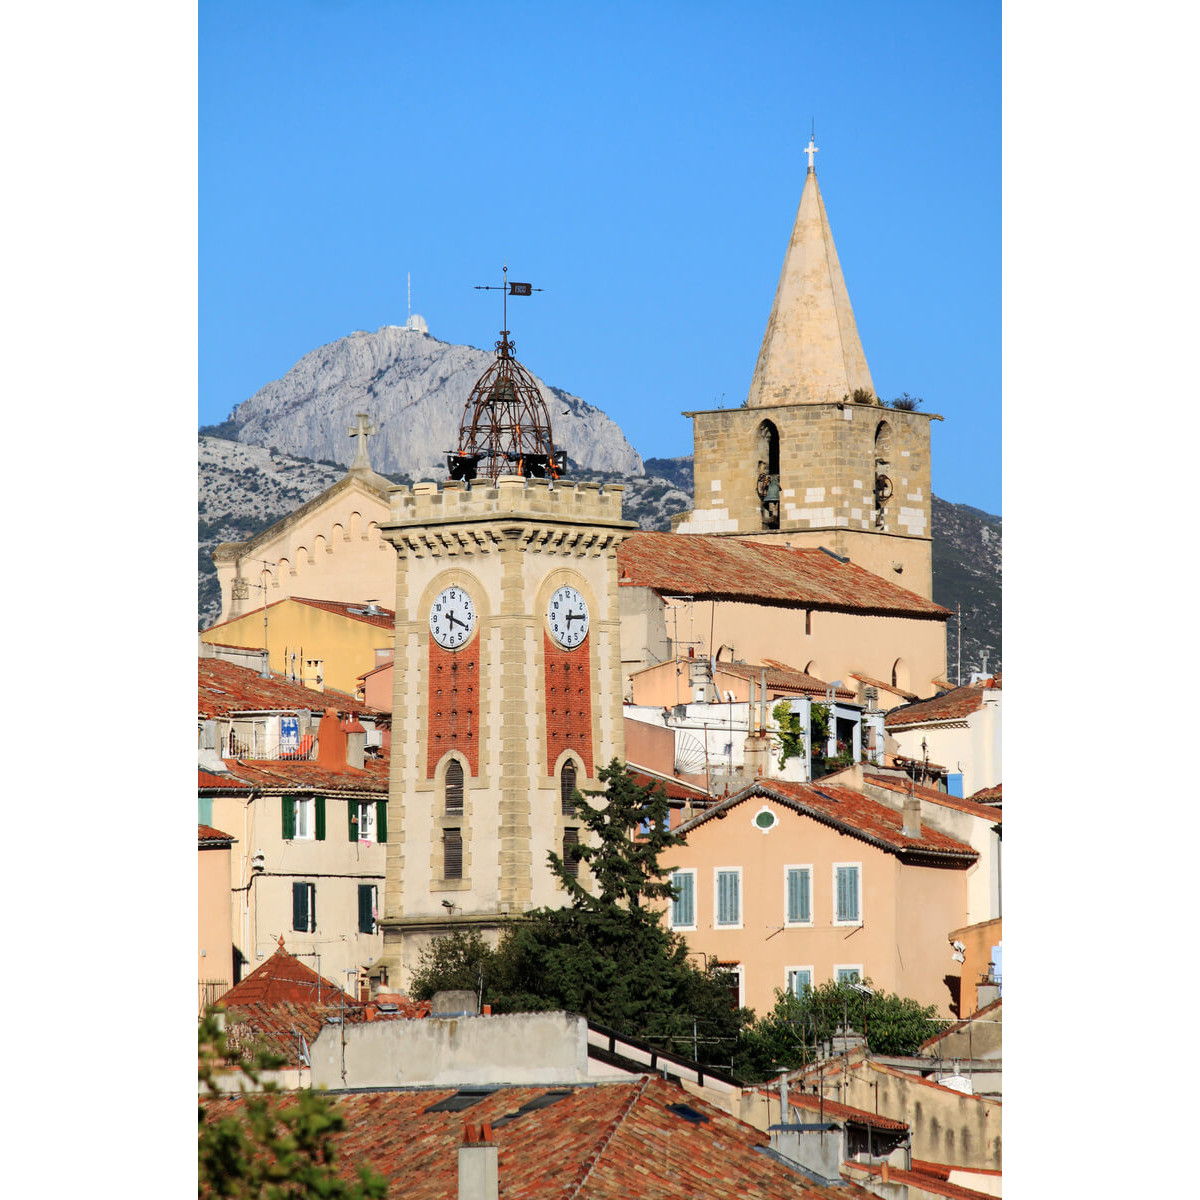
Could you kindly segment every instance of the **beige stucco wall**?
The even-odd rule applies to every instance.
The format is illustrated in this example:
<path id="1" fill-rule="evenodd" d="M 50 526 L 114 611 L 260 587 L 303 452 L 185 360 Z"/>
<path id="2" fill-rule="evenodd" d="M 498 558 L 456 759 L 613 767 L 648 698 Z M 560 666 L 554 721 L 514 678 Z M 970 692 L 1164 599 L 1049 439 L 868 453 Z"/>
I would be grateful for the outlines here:
<path id="1" fill-rule="evenodd" d="M 917 759 L 923 758 L 922 740 L 927 741 L 929 761 L 945 766 L 951 772 L 961 772 L 963 776 L 963 794 L 968 797 L 980 789 L 1002 784 L 1002 689 L 984 689 L 982 707 L 961 721 L 943 725 L 934 723 L 888 732 L 889 741 L 894 743 L 898 754 Z"/>
<path id="2" fill-rule="evenodd" d="M 197 873 L 198 889 L 198 982 L 223 981 L 227 987 L 233 984 L 233 954 L 231 936 L 230 848 L 199 848 Z"/>
<path id="3" fill-rule="evenodd" d="M 361 799 L 326 796 L 326 840 L 282 839 L 281 796 L 266 794 L 248 802 L 238 797 L 214 797 L 212 824 L 239 838 L 229 862 L 228 887 L 232 888 L 231 939 L 249 961 L 246 972 L 254 969 L 277 948 L 280 934 L 289 953 L 297 956 L 320 955 L 319 968 L 315 956 L 304 960 L 327 978 L 345 987 L 347 969 L 368 966 L 382 953 L 382 933 L 364 934 L 358 931 L 357 887 L 360 883 L 378 886 L 381 911 L 384 894 L 386 845 L 350 842 L 347 805 Z M 313 933 L 292 930 L 292 883 L 306 880 L 315 884 L 317 927 Z M 260 849 L 264 855 L 266 871 L 254 876 L 249 860 Z"/>
<path id="4" fill-rule="evenodd" d="M 670 637 L 678 630 L 679 642 L 695 642 L 696 657 L 707 657 L 724 646 L 732 646 L 734 658 L 753 663 L 773 659 L 831 682 L 840 679 L 847 687 L 855 687 L 852 672 L 891 681 L 893 668 L 898 670 L 898 684 L 926 697 L 936 693 L 932 680 L 944 677 L 946 658 L 944 620 L 867 615 L 813 610 L 806 626 L 806 609 L 728 601 L 661 599 L 648 588 L 621 587 L 622 612 L 658 603 L 663 611 L 662 623 Z M 649 663 L 636 644 L 637 624 L 628 628 L 622 623 L 623 662 L 630 676 L 625 693 L 632 698 L 632 671 Z M 681 676 L 681 702 L 689 698 L 683 694 L 685 681 Z M 674 694 L 673 682 L 668 680 L 668 694 Z"/>
<path id="5" fill-rule="evenodd" d="M 961 967 L 962 977 L 962 987 L 960 1003 L 960 1014 L 965 1017 L 979 1009 L 978 982 L 980 977 L 987 974 L 992 948 L 1002 943 L 1002 918 L 974 923 L 952 931 L 950 936 L 964 944 L 964 961 Z M 978 1044 L 973 1049 L 976 1057 L 983 1057 Z M 943 1055 L 956 1053 L 943 1047 Z"/>
<path id="6" fill-rule="evenodd" d="M 552 592 L 561 585 L 575 586 L 587 601 L 591 623 L 586 640 L 569 654 L 585 657 L 590 670 L 592 771 L 580 753 L 573 752 L 581 790 L 600 788 L 596 773 L 614 757 L 624 759 L 616 548 L 633 526 L 621 521 L 621 489 L 502 477 L 496 487 L 422 484 L 393 491 L 393 515 L 384 533 L 397 547 L 395 591 L 396 628 L 390 794 L 398 833 L 388 846 L 386 917 L 389 961 L 399 969 L 399 987 L 407 988 L 421 948 L 438 931 L 471 925 L 493 940 L 506 918 L 540 905 L 560 905 L 566 897 L 546 862 L 549 850 L 561 853 L 564 830 L 580 824 L 560 811 L 559 772 L 567 753 L 558 754 L 547 772 L 545 657 L 546 607 Z M 428 762 L 429 610 L 436 594 L 454 583 L 470 591 L 478 622 L 464 649 L 479 645 L 478 771 L 473 775 L 468 757 L 450 749 L 435 762 Z M 442 879 L 442 830 L 448 826 L 462 829 L 463 879 Z M 464 771 L 463 816 L 444 816 L 445 773 L 451 757 L 458 757 Z"/>
<path id="7" fill-rule="evenodd" d="M 266 633 L 271 670 L 286 674 L 293 665 L 290 654 L 323 661 L 321 689 L 331 688 L 354 695 L 358 677 L 376 665 L 376 650 L 392 644 L 392 630 L 304 604 L 286 600 L 268 608 Z M 260 609 L 211 628 L 200 634 L 201 641 L 262 647 L 264 635 L 263 613 Z M 317 687 L 315 679 L 305 679 L 307 686 Z M 390 597 L 384 603 L 390 607 Z"/>
<path id="8" fill-rule="evenodd" d="M 694 510 L 673 521 L 674 532 L 745 535 L 763 532 L 762 506 L 755 491 L 760 453 L 759 430 L 764 419 L 773 422 L 779 435 L 779 539 L 805 546 L 823 545 L 929 599 L 932 589 L 930 504 L 930 414 L 852 404 L 803 404 L 693 412 L 694 462 Z M 885 505 L 884 527 L 875 528 L 876 429 L 885 420 L 891 429 L 886 465 L 880 468 L 893 482 L 893 496 Z M 903 572 L 895 573 L 892 563 L 900 563 Z"/>
<path id="9" fill-rule="evenodd" d="M 350 475 L 271 528 L 253 548 L 247 543 L 224 543 L 213 553 L 222 596 L 221 622 L 262 606 L 264 592 L 257 585 L 264 581 L 262 559 L 277 565 L 266 568 L 267 602 L 292 595 L 312 598 L 366 603 L 369 599 L 390 607 L 394 561 L 391 547 L 380 537 L 379 525 L 388 518 L 389 504 L 377 486 L 371 487 Z M 233 599 L 233 580 L 240 577 L 251 585 L 244 599 Z"/>
<path id="10" fill-rule="evenodd" d="M 762 1016 L 773 1008 L 775 989 L 785 987 L 787 968 L 810 968 L 814 986 L 835 978 L 836 966 L 856 966 L 880 988 L 933 1005 L 948 1016 L 950 996 L 943 981 L 950 959 L 945 933 L 961 923 L 957 915 L 965 911 L 965 872 L 903 865 L 891 854 L 801 815 L 781 804 L 755 796 L 731 808 L 724 819 L 711 819 L 687 833 L 688 845 L 673 849 L 663 860 L 673 868 L 696 869 L 696 928 L 680 930 L 690 948 L 723 961 L 744 964 L 743 1002 Z M 835 925 L 834 864 L 860 864 L 862 925 Z M 715 906 L 715 870 L 741 867 L 742 873 L 742 927 L 717 928 Z M 812 873 L 812 923 L 807 926 L 786 927 L 786 866 L 810 866 Z M 775 813 L 780 822 L 765 835 L 752 821 L 763 806 Z"/>

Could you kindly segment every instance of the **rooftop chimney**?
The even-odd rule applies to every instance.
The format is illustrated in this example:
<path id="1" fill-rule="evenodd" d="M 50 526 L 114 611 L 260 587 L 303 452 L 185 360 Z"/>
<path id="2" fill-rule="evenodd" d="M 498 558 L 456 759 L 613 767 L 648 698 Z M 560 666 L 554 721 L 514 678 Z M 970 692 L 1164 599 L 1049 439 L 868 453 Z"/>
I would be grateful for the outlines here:
<path id="1" fill-rule="evenodd" d="M 332 770 L 343 768 L 347 765 L 347 736 L 342 728 L 335 708 L 329 707 L 321 718 L 317 733 L 318 746 L 317 761 L 319 765 Z"/>
<path id="2" fill-rule="evenodd" d="M 475 1129 L 469 1124 L 464 1124 L 464 1138 L 458 1149 L 458 1200 L 498 1200 L 498 1149 L 493 1139 L 490 1123 L 485 1123 Z"/>
<path id="3" fill-rule="evenodd" d="M 910 794 L 904 799 L 902 821 L 902 832 L 905 836 L 917 838 L 921 837 L 921 808 L 919 799 Z"/>
<path id="4" fill-rule="evenodd" d="M 352 768 L 364 769 L 365 763 L 365 752 L 366 730 L 353 714 L 343 724 L 341 728 L 346 738 L 346 765 Z"/>

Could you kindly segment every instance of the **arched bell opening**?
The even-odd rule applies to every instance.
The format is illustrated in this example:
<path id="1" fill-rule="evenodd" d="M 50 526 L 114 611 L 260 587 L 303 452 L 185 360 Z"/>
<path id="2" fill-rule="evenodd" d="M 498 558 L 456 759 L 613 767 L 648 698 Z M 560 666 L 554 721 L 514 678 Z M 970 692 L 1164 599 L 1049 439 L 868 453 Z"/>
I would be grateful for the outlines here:
<path id="1" fill-rule="evenodd" d="M 779 437 L 777 428 L 770 420 L 764 420 L 759 426 L 757 436 L 757 469 L 756 492 L 760 500 L 762 529 L 779 529 L 780 491 L 779 464 Z"/>
<path id="2" fill-rule="evenodd" d="M 888 474 L 891 456 L 891 426 L 886 420 L 881 420 L 877 425 L 874 442 L 874 484 L 873 488 L 875 513 L 874 524 L 877 529 L 884 529 L 886 525 L 886 509 L 893 492 L 892 480 Z"/>

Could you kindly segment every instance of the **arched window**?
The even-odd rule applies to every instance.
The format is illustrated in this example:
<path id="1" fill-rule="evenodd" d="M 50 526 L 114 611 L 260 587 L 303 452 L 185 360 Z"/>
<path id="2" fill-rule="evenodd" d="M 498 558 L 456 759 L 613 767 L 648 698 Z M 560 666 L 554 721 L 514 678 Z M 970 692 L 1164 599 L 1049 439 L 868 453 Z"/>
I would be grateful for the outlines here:
<path id="1" fill-rule="evenodd" d="M 775 529 L 779 528 L 779 506 L 780 496 L 779 437 L 777 429 L 771 421 L 765 419 L 758 428 L 757 441 L 757 458 L 755 490 L 761 504 L 762 529 Z"/>
<path id="2" fill-rule="evenodd" d="M 875 457 L 877 465 L 890 461 L 891 455 L 891 425 L 885 420 L 881 420 L 877 426 L 875 434 Z"/>
<path id="3" fill-rule="evenodd" d="M 573 762 L 568 759 L 563 765 L 560 775 L 561 809 L 563 815 L 574 816 L 576 812 L 574 797 L 577 775 L 576 768 Z"/>
<path id="4" fill-rule="evenodd" d="M 464 774 L 461 764 L 456 760 L 452 759 L 447 766 L 445 778 L 445 815 L 461 815 L 464 810 Z"/>
<path id="5" fill-rule="evenodd" d="M 904 690 L 908 690 L 909 683 L 908 678 L 908 669 L 903 660 L 898 658 L 893 665 L 891 676 L 891 683 L 893 687 Z"/>

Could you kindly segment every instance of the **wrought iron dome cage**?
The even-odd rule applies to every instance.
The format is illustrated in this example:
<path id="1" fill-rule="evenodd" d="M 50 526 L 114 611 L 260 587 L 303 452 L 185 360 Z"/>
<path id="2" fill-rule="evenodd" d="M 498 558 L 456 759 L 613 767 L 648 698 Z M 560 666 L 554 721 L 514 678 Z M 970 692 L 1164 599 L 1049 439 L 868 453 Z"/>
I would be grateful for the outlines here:
<path id="1" fill-rule="evenodd" d="M 513 355 L 515 345 L 505 329 L 495 344 L 496 357 L 475 384 L 467 399 L 460 425 L 457 451 L 446 455 L 451 480 L 490 479 L 493 483 L 502 475 L 558 479 L 566 469 L 566 452 L 554 448 L 549 411 L 537 382 Z"/>

